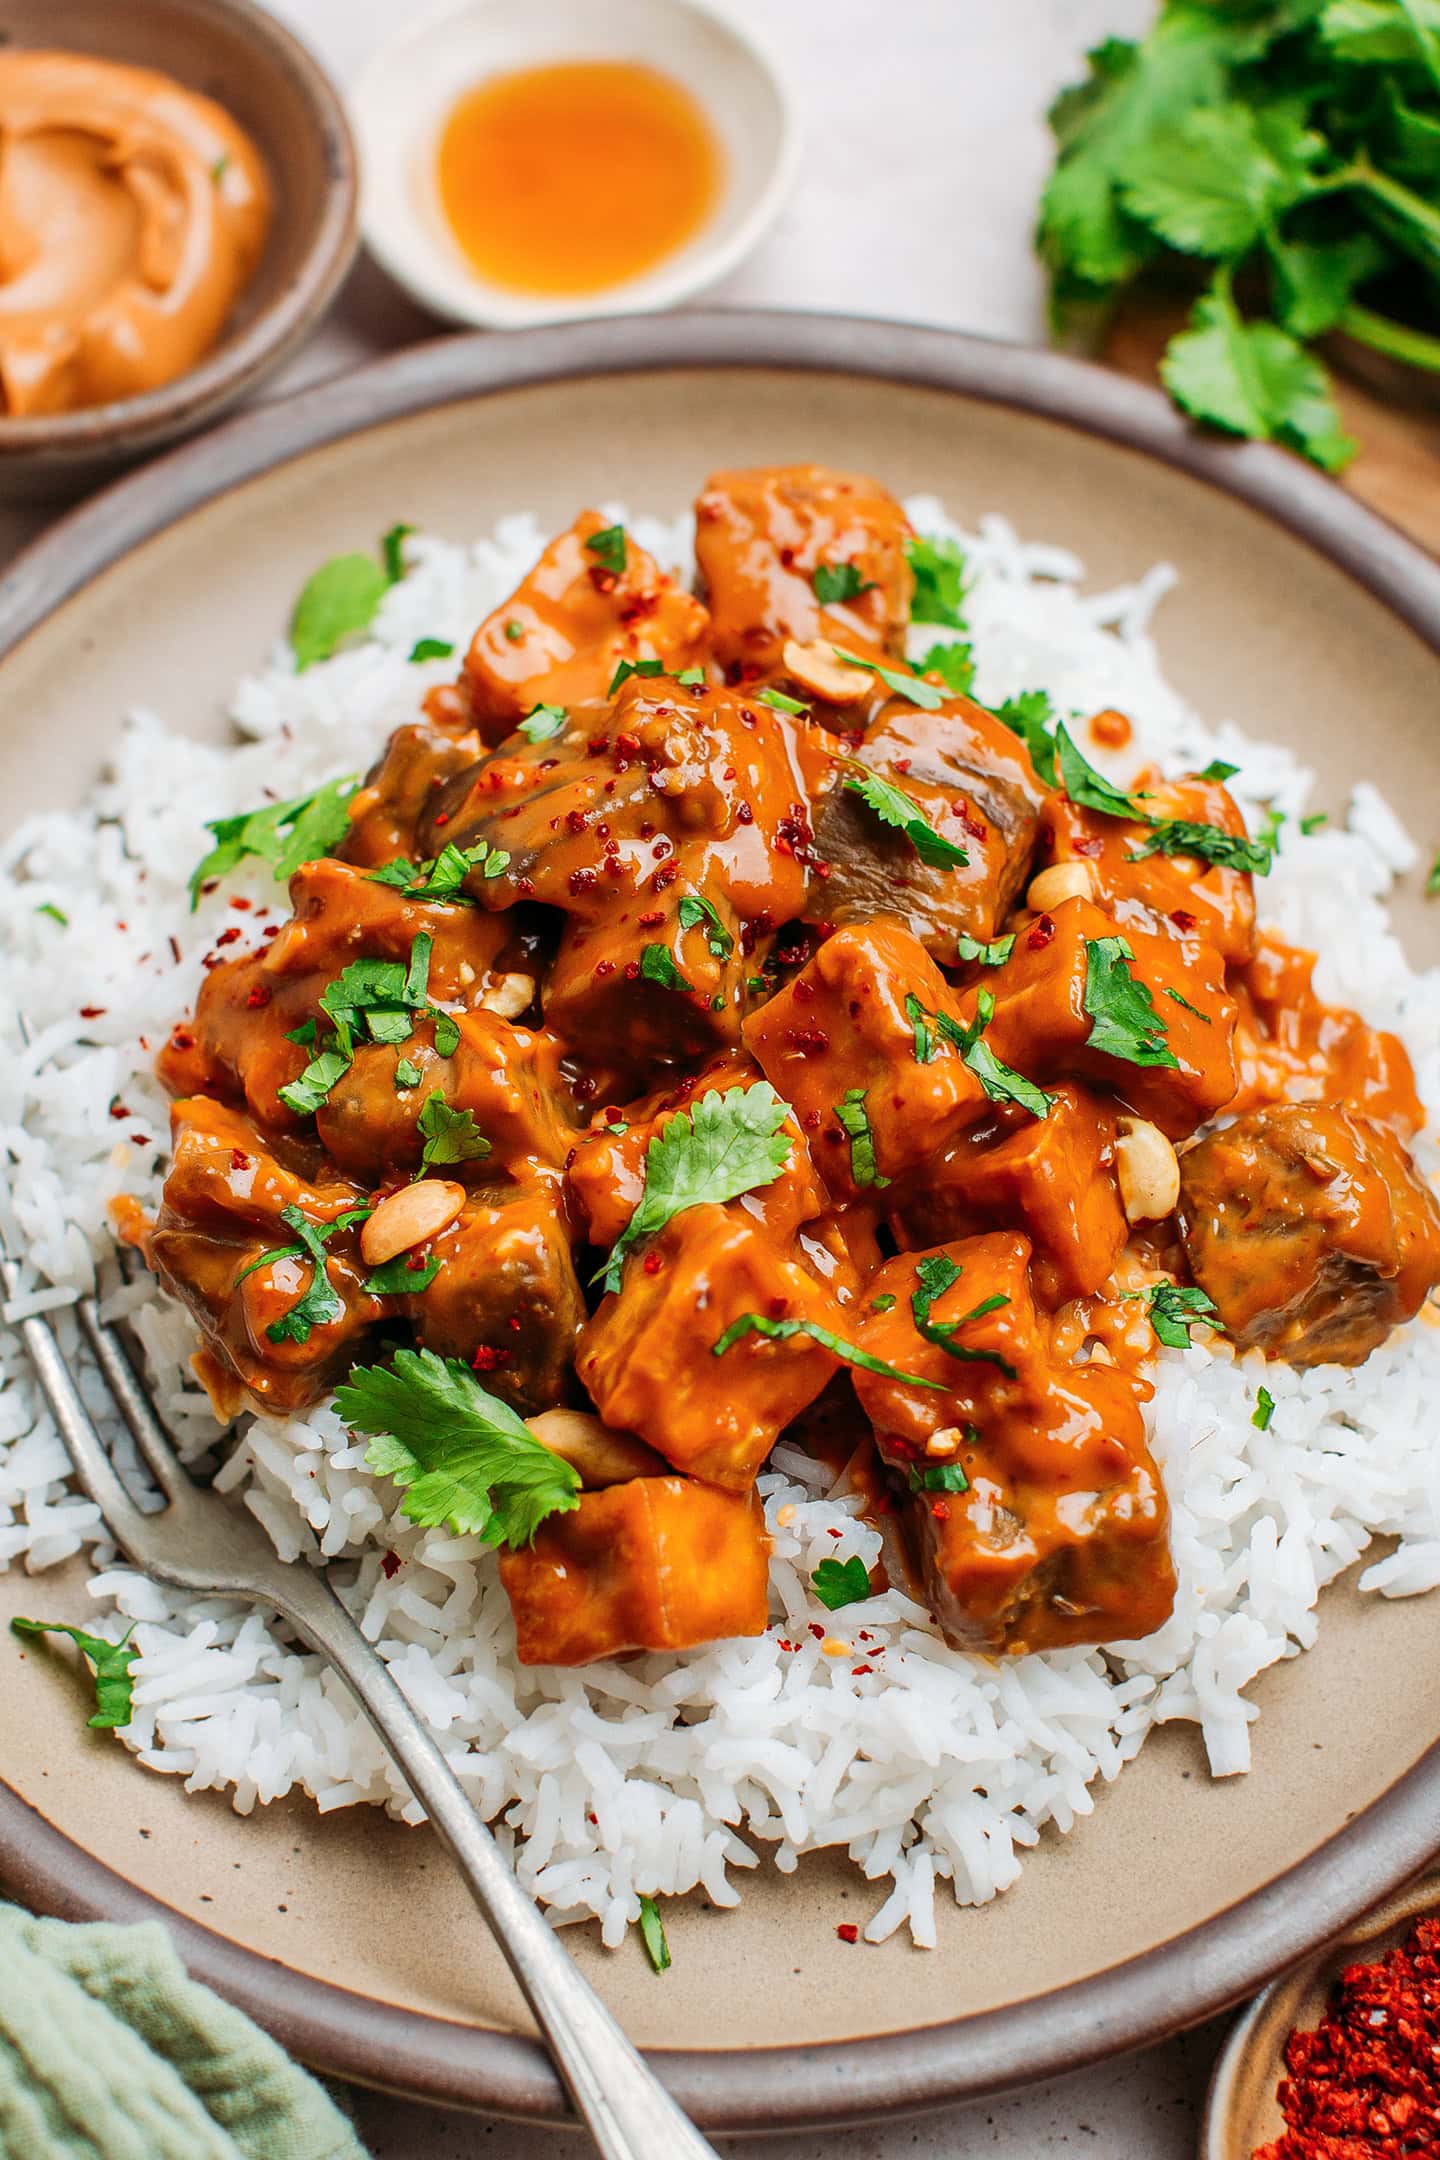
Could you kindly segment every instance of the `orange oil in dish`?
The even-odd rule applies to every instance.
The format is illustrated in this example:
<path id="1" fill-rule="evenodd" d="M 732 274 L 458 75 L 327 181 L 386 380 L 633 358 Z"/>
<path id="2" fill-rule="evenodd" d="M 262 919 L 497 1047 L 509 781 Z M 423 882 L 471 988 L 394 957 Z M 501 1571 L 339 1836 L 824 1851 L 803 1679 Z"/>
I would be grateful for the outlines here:
<path id="1" fill-rule="evenodd" d="M 496 76 L 464 94 L 453 108 L 439 142 L 437 176 L 442 207 L 456 239 L 474 269 L 490 282 L 518 293 L 555 296 L 591 294 L 631 280 L 678 250 L 704 223 L 718 198 L 723 159 L 713 131 L 698 103 L 678 83 L 641 63 L 585 61 L 533 67 Z"/>

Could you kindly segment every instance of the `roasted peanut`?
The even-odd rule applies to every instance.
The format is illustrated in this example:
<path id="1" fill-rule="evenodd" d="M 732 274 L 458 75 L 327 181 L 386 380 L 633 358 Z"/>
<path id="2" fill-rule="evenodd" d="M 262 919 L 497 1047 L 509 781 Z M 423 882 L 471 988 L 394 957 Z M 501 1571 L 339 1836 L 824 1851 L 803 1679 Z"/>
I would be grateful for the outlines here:
<path id="1" fill-rule="evenodd" d="M 1116 1161 L 1123 1209 L 1128 1222 L 1162 1219 L 1174 1210 L 1180 1198 L 1180 1170 L 1174 1147 L 1153 1123 L 1123 1114 L 1117 1121 Z"/>
<path id="2" fill-rule="evenodd" d="M 423 1179 L 406 1186 L 382 1200 L 360 1229 L 360 1253 L 368 1266 L 377 1267 L 444 1231 L 459 1215 L 465 1201 L 465 1189 L 457 1183 L 436 1179 Z"/>
<path id="3" fill-rule="evenodd" d="M 1072 898 L 1093 899 L 1095 890 L 1093 874 L 1089 865 L 1082 861 L 1068 861 L 1053 864 L 1037 874 L 1031 881 L 1026 894 L 1026 905 L 1036 913 L 1047 913 Z"/>
<path id="4" fill-rule="evenodd" d="M 514 1019 L 528 1007 L 534 998 L 536 986 L 534 977 L 520 972 L 499 975 L 479 1000 L 480 1007 L 504 1019 Z"/>
<path id="5" fill-rule="evenodd" d="M 831 704 L 846 705 L 858 702 L 874 691 L 875 677 L 867 669 L 857 668 L 839 659 L 834 646 L 826 640 L 819 639 L 806 643 L 790 639 L 784 644 L 782 657 L 786 672 L 793 682 Z"/>

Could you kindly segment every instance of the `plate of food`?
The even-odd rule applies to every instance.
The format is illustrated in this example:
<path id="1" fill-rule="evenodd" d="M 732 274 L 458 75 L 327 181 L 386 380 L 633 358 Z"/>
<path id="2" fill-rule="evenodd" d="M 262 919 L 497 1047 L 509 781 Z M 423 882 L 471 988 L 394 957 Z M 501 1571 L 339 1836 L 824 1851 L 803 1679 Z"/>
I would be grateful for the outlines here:
<path id="1" fill-rule="evenodd" d="M 443 341 L 237 422 L 80 510 L 16 565 L 2 594 L 5 1238 L 25 1273 L 6 1318 L 67 1310 L 97 1277 L 188 1460 L 299 1562 L 321 1558 L 602 1992 L 707 2127 L 821 2123 L 991 2090 L 1138 2044 L 1234 2001 L 1391 1890 L 1430 1852 L 1440 1765 L 1440 1482 L 1433 1472 L 1440 988 L 1424 875 L 1440 826 L 1434 709 L 1440 570 L 1327 483 L 1274 452 L 1199 442 L 1156 396 L 1068 360 L 900 326 L 725 313 Z M 93 1650 L 6 1630 L 0 1879 L 43 1910 L 169 1917 L 194 1968 L 323 2067 L 421 2095 L 542 2117 L 563 2103 L 499 1959 L 355 1703 L 261 1613 L 165 1591 L 120 1562 L 67 1471 L 10 1334 L 0 1407 L 0 1613 L 86 1632 Z M 88 1730 L 98 1656 L 111 1731 Z"/>

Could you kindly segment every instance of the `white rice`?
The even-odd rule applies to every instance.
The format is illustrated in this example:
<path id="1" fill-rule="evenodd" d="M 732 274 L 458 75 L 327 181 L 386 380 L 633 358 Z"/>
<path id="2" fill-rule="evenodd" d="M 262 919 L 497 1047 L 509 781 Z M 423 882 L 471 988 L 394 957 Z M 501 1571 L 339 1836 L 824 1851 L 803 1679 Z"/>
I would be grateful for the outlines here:
<path id="1" fill-rule="evenodd" d="M 895 1590 L 831 1616 L 807 1592 L 821 1557 L 876 1556 L 879 1539 L 811 1458 L 782 1444 L 761 1483 L 774 1539 L 771 1630 L 764 1638 L 570 1671 L 522 1671 L 492 1557 L 475 1540 L 410 1526 L 331 1412 L 253 1423 L 218 1476 L 289 1556 L 318 1553 L 344 1562 L 345 1596 L 486 1815 L 516 1833 L 519 1874 L 559 1920 L 595 1916 L 616 1945 L 647 1894 L 738 1899 L 733 1876 L 768 1850 L 783 1871 L 805 1850 L 840 1843 L 881 1890 L 865 1935 L 935 1942 L 937 1884 L 961 1903 L 983 1903 L 1010 1885 L 1043 1832 L 1066 1833 L 1161 1721 L 1192 1720 L 1217 1776 L 1249 1768 L 1250 1680 L 1315 1639 L 1317 1593 L 1379 1536 L 1400 1542 L 1361 1576 L 1362 1587 L 1399 1597 L 1440 1585 L 1440 1462 L 1426 1434 L 1440 1382 L 1440 1335 L 1414 1324 L 1355 1371 L 1267 1368 L 1219 1343 L 1159 1354 L 1151 1431 L 1172 1501 L 1180 1590 L 1173 1618 L 1144 1643 L 993 1663 L 947 1650 L 918 1606 Z M 34 1039 L 0 1059 L 0 1228 L 25 1277 L 4 1318 L 48 1309 L 73 1350 L 72 1301 L 108 1255 L 107 1202 L 122 1191 L 153 1205 L 164 1168 L 166 1109 L 150 1058 L 201 982 L 201 959 L 223 927 L 255 928 L 231 896 L 283 915 L 283 893 L 250 867 L 189 915 L 184 884 L 205 843 L 202 822 L 364 765 L 447 665 L 407 663 L 417 636 L 463 640 L 533 561 L 544 536 L 518 516 L 469 550 L 418 537 L 368 642 L 297 678 L 285 647 L 235 692 L 239 746 L 219 750 L 170 737 L 149 714 L 128 715 L 110 777 L 82 811 L 32 818 L 0 853 L 0 1007 L 28 1015 Z M 1224 755 L 1252 823 L 1271 802 L 1289 817 L 1262 911 L 1286 936 L 1320 951 L 1319 989 L 1403 1035 L 1428 1102 L 1440 1104 L 1440 975 L 1414 975 L 1388 926 L 1383 896 L 1415 849 L 1372 786 L 1356 786 L 1348 828 L 1298 833 L 1311 779 L 1288 751 L 1200 721 L 1163 680 L 1147 630 L 1152 609 L 1175 580 L 1164 564 L 1117 592 L 1085 594 L 1081 563 L 990 518 L 963 539 L 974 581 L 968 605 L 984 701 L 1042 685 L 1064 711 L 1119 706 L 1138 727 L 1132 754 L 1104 760 L 1118 779 L 1148 756 L 1177 771 Z M 417 1822 L 419 1809 L 341 1684 L 242 1605 L 168 1593 L 117 1562 L 91 1505 L 75 1493 L 13 1327 L 0 1329 L 0 1563 L 39 1571 L 85 1549 L 102 1631 L 136 1622 L 135 1719 L 121 1737 L 149 1769 L 229 1793 L 240 1812 L 303 1786 L 322 1811 L 368 1801 Z M 194 1324 L 146 1282 L 110 1295 L 140 1332 L 160 1407 L 192 1457 L 214 1443 L 216 1425 L 188 1369 Z M 636 536 L 677 567 L 689 562 L 689 527 L 634 520 Z M 1250 1422 L 1262 1377 L 1277 1402 L 1269 1430 Z M 909 506 L 922 529 L 953 531 L 933 500 Z M 69 915 L 68 928 L 35 911 L 48 901 Z"/>

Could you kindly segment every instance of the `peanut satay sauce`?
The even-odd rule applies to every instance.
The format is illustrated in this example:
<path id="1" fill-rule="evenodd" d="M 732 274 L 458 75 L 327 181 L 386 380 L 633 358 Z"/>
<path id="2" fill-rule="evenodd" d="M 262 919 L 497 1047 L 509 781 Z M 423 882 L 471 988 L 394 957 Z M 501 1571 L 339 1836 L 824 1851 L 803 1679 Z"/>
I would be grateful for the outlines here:
<path id="1" fill-rule="evenodd" d="M 0 51 L 0 404 L 11 417 L 58 413 L 103 404 L 153 390 L 190 370 L 216 342 L 262 254 L 272 220 L 272 189 L 262 157 L 252 139 L 219 105 L 160 73 L 73 52 Z"/>

